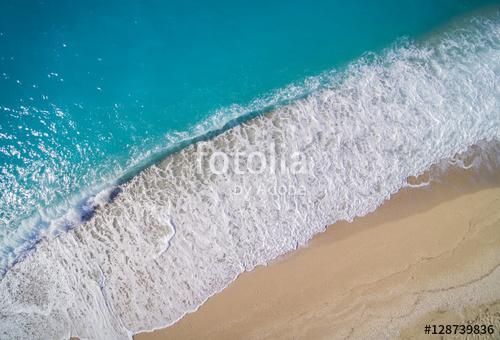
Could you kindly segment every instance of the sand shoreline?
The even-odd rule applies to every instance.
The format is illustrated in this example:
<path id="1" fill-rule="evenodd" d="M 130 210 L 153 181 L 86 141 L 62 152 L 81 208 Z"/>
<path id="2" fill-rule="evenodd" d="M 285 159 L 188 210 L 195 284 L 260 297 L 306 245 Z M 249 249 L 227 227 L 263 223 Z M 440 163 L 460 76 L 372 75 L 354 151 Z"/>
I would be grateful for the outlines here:
<path id="1" fill-rule="evenodd" d="M 402 337 L 417 338 L 423 336 L 422 321 L 431 317 L 437 311 L 442 315 L 464 315 L 463 309 L 468 306 L 470 310 L 494 303 L 500 299 L 500 272 L 500 174 L 488 175 L 470 170 L 453 170 L 446 174 L 440 182 L 421 188 L 404 189 L 374 212 L 351 223 L 343 222 L 335 224 L 314 238 L 309 245 L 283 257 L 271 264 L 243 274 L 226 289 L 212 297 L 194 313 L 187 315 L 177 323 L 164 329 L 136 335 L 133 339 L 258 338 L 361 338 L 365 337 L 376 338 L 392 337 L 401 333 Z"/>

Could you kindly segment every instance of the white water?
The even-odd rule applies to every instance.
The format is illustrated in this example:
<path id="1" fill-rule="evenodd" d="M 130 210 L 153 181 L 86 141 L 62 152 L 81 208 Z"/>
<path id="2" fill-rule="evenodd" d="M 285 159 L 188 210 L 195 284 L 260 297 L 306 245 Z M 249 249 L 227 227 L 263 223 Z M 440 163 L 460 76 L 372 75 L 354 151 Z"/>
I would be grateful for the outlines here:
<path id="1" fill-rule="evenodd" d="M 201 305 L 208 297 L 224 288 L 241 272 L 249 270 L 301 245 L 329 224 L 367 214 L 406 184 L 407 177 L 420 174 L 432 165 L 449 158 L 482 141 L 500 141 L 500 22 L 497 14 L 493 19 L 474 20 L 461 29 L 448 34 L 443 33 L 421 44 L 398 47 L 369 62 L 361 61 L 354 64 L 327 89 L 319 91 L 302 100 L 234 128 L 209 141 L 196 144 L 144 171 L 122 187 L 122 193 L 111 203 L 98 210 L 92 219 L 79 227 L 54 239 L 44 240 L 33 253 L 11 269 L 0 282 L 0 339 L 51 339 L 68 338 L 70 334 L 89 339 L 126 339 L 136 332 L 168 325 Z M 257 152 L 284 158 L 298 151 L 306 156 L 310 168 L 306 173 L 294 174 L 289 171 L 238 175 L 232 167 L 226 175 L 211 175 L 206 168 L 198 174 L 197 165 L 202 152 Z M 288 194 L 277 194 L 271 190 L 274 186 L 286 188 Z"/>

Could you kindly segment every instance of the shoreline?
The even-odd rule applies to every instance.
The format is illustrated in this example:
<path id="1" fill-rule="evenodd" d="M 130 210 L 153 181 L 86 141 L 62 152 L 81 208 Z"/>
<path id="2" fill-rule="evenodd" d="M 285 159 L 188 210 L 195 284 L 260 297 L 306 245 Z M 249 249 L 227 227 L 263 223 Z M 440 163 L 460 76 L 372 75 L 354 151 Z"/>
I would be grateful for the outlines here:
<path id="1" fill-rule="evenodd" d="M 223 290 L 240 274 L 295 250 L 335 221 L 352 219 L 378 209 L 381 204 L 407 184 L 408 176 L 417 175 L 439 162 L 460 162 L 460 156 L 498 139 L 498 117 L 491 107 L 497 104 L 494 78 L 498 57 L 494 38 L 498 31 L 497 21 L 484 19 L 454 35 L 444 35 L 429 55 L 425 46 L 401 46 L 367 66 L 360 60 L 337 86 L 229 130 L 209 141 L 186 148 L 144 171 L 122 186 L 122 193 L 110 204 L 105 205 L 80 227 L 43 242 L 0 280 L 3 319 L 0 333 L 6 338 L 29 338 L 36 333 L 38 337 L 52 339 L 68 338 L 70 334 L 89 339 L 130 339 L 134 333 L 170 324 L 202 305 L 212 294 Z M 395 245 L 406 242 L 408 235 L 421 234 L 421 225 L 403 235 L 397 233 L 401 228 L 382 223 L 375 228 L 354 228 L 362 231 L 351 234 L 352 223 L 341 239 L 300 250 L 299 262 L 305 269 L 289 268 L 287 260 L 241 276 L 236 282 L 255 281 L 255 287 L 273 288 L 263 299 L 261 291 L 249 301 L 231 300 L 236 311 L 247 303 L 262 302 L 256 313 L 289 328 L 282 311 L 295 309 L 298 316 L 318 309 L 318 301 L 333 300 L 325 309 L 343 305 L 339 298 L 351 284 L 400 270 L 403 264 L 417 261 Z M 211 168 L 211 157 L 220 153 L 231 155 L 245 154 L 247 166 L 251 155 L 259 153 L 266 159 L 291 155 L 300 152 L 313 168 L 302 174 L 294 174 L 292 165 L 286 175 L 269 172 L 241 174 L 234 165 L 218 176 Z M 384 259 L 380 244 L 391 245 L 396 258 Z M 267 326 L 257 319 L 247 324 L 251 331 L 265 331 Z M 306 195 L 289 195 L 288 188 L 307 188 Z M 265 189 L 277 185 L 288 190 L 278 195 Z M 281 297 L 284 302 L 279 310 L 266 305 Z M 211 318 L 213 322 L 200 328 L 203 335 L 220 322 Z M 437 250 L 423 243 L 426 256 L 432 256 Z M 449 44 L 464 46 L 464 54 L 448 48 Z M 419 176 L 410 185 L 419 185 L 426 178 Z M 193 166 L 204 162 L 202 174 Z M 334 235 L 341 235 L 343 229 L 337 224 Z M 449 228 L 441 234 L 454 236 L 455 232 Z M 379 261 L 368 266 L 363 259 L 374 260 Z M 420 95 L 414 96 L 416 88 L 424 90 Z M 237 314 L 219 318 L 230 320 Z M 437 76 L 436 66 L 444 72 Z M 305 274 L 312 280 L 300 280 Z M 229 287 L 220 296 L 228 296 Z M 314 253 L 321 248 L 324 256 Z M 338 292 L 328 290 L 333 284 Z M 250 304 L 246 311 L 257 308 Z M 403 212 L 403 206 L 393 211 Z M 280 272 L 274 276 L 266 272 Z"/>
<path id="2" fill-rule="evenodd" d="M 475 154 L 492 150 L 496 161 L 500 153 L 500 111 L 497 81 L 499 63 L 500 10 L 493 12 L 471 17 L 422 39 L 396 41 L 379 52 L 365 52 L 337 70 L 327 71 L 269 93 L 252 89 L 244 96 L 234 88 L 242 82 L 222 84 L 210 97 L 206 91 L 189 91 L 187 82 L 179 91 L 194 100 L 175 100 L 182 118 L 172 120 L 160 110 L 142 110 L 145 116 L 127 115 L 128 107 L 109 100 L 112 110 L 107 113 L 107 86 L 97 88 L 102 110 L 95 111 L 94 119 L 72 120 L 72 106 L 56 108 L 43 96 L 43 107 L 7 108 L 13 133 L 6 145 L 19 141 L 7 154 L 15 160 L 5 168 L 7 200 L 3 210 L 8 226 L 0 250 L 0 339 L 68 339 L 72 334 L 82 339 L 132 339 L 136 333 L 173 325 L 152 335 L 161 338 L 320 338 L 325 337 L 386 338 L 390 335 L 418 336 L 426 322 L 445 319 L 470 321 L 473 314 L 488 320 L 488 308 L 498 308 L 499 256 L 500 163 L 489 178 L 479 170 L 449 171 L 447 183 L 412 189 L 401 188 L 424 186 L 449 170 L 448 163 L 466 168 L 477 165 Z M 452 8 L 415 8 L 415 25 L 396 20 L 413 31 L 422 25 L 437 28 L 430 19 L 443 23 Z M 117 188 L 96 195 L 84 189 L 109 177 L 119 177 Z M 302 44 L 286 44 L 306 53 L 299 74 L 310 74 L 309 52 Z M 171 154 L 158 154 L 157 137 L 167 145 L 179 145 Z M 224 107 L 219 111 L 188 116 L 194 108 Z M 33 157 L 48 161 L 49 166 L 32 172 Z M 102 139 L 70 136 L 93 129 Z M 171 102 L 157 91 L 135 93 Z M 213 81 L 194 72 L 193 76 L 212 89 Z M 402 33 L 387 26 L 381 32 L 398 38 Z M 81 36 L 77 34 L 66 52 L 78 47 Z M 142 161 L 150 156 L 158 160 L 141 169 Z M 248 111 L 257 115 L 240 121 L 235 118 Z M 133 168 L 138 172 L 129 178 L 118 176 Z M 371 40 L 359 39 L 360 54 Z M 89 93 L 94 96 L 95 77 L 91 75 Z M 33 210 L 35 218 L 17 227 Z M 97 72 L 108 72 L 99 59 Z M 192 119 L 204 122 L 189 128 Z M 81 151 L 68 157 L 71 147 Z M 327 57 L 325 70 L 335 60 Z M 274 77 L 281 83 L 288 83 L 285 77 Z M 83 102 L 73 110 L 86 110 Z M 47 134 L 30 133 L 32 127 Z M 188 139 L 197 132 L 204 138 Z M 19 160 L 25 150 L 27 163 Z M 83 176 L 87 164 L 93 170 Z M 204 132 L 220 125 L 212 134 Z M 210 62 L 222 62 L 213 55 Z"/>
<path id="3" fill-rule="evenodd" d="M 403 334 L 423 335 L 423 328 L 411 327 L 412 323 L 419 324 L 419 319 L 431 316 L 441 307 L 440 315 L 456 313 L 466 307 L 474 308 L 500 300 L 500 289 L 491 289 L 480 294 L 474 286 L 491 285 L 491 276 L 500 277 L 500 270 L 491 270 L 500 264 L 500 240 L 495 236 L 500 230 L 500 209 L 492 203 L 500 199 L 500 174 L 452 168 L 443 177 L 426 187 L 403 189 L 375 211 L 352 222 L 341 222 L 328 227 L 326 231 L 315 236 L 307 245 L 253 270 L 242 274 L 225 289 L 209 298 L 199 309 L 166 328 L 134 335 L 135 340 L 147 340 L 177 338 L 187 339 L 194 338 L 286 338 L 292 336 L 305 336 L 315 338 L 329 337 L 340 338 L 350 334 L 355 338 L 366 336 L 376 336 Z M 471 290 L 473 294 L 465 295 L 470 301 L 466 304 L 448 302 L 458 281 L 464 284 L 456 289 Z M 405 311 L 409 314 L 401 319 L 400 323 L 377 320 L 374 315 L 392 314 L 392 318 L 398 318 L 398 312 Z M 363 327 L 355 321 L 361 317 L 359 306 L 369 306 L 371 318 L 363 317 Z M 471 228 L 465 221 L 493 219 L 492 228 L 478 222 L 479 227 Z M 492 245 L 481 244 L 484 239 L 497 241 Z M 405 299 L 393 294 L 398 289 Z M 491 273 L 485 276 L 485 268 L 489 268 Z"/>

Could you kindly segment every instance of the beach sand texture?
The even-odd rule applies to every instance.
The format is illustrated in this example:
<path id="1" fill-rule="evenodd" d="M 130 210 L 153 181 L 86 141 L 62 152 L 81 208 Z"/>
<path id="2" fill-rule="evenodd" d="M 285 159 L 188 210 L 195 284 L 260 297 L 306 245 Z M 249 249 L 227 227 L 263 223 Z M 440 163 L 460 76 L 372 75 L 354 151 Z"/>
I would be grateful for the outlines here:
<path id="1" fill-rule="evenodd" d="M 454 169 L 429 186 L 402 190 L 374 212 L 351 223 L 343 222 L 332 225 L 323 233 L 316 236 L 307 246 L 281 258 L 267 266 L 260 266 L 251 272 L 243 274 L 225 290 L 211 298 L 195 312 L 187 315 L 173 326 L 153 332 L 135 335 L 134 340 L 173 339 L 319 339 L 325 338 L 380 339 L 400 337 L 406 339 L 429 338 L 424 333 L 424 325 L 428 323 L 496 323 L 499 338 L 500 287 L 500 175 L 497 171 L 492 174 L 476 170 Z"/>

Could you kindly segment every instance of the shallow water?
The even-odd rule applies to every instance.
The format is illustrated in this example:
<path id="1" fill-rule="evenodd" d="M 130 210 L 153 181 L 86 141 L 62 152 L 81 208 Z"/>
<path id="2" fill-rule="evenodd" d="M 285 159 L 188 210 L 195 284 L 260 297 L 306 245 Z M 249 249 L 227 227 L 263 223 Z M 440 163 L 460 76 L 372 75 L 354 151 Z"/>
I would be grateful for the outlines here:
<path id="1" fill-rule="evenodd" d="M 54 1 L 8 1 L 1 4 L 0 20 L 0 272 L 4 272 L 35 244 L 48 231 L 69 229 L 79 223 L 96 202 L 88 200 L 99 192 L 101 202 L 117 182 L 163 156 L 179 143 L 221 127 L 231 119 L 262 112 L 306 95 L 334 82 L 330 76 L 307 78 L 336 69 L 342 69 L 346 63 L 369 51 L 378 51 L 402 37 L 417 38 L 453 17 L 490 3 L 490 1 L 386 1 L 356 3 L 339 1 L 289 2 L 252 1 L 225 1 L 209 4 L 205 1 L 126 3 L 122 1 L 94 1 L 76 2 Z"/>
<path id="2" fill-rule="evenodd" d="M 326 84 L 303 98 L 239 125 L 209 140 L 196 143 L 145 170 L 121 186 L 121 192 L 112 203 L 103 205 L 88 222 L 56 238 L 42 241 L 34 252 L 7 272 L 0 282 L 0 334 L 7 338 L 64 338 L 71 334 L 93 339 L 126 338 L 139 331 L 168 325 L 201 305 L 208 297 L 224 288 L 238 275 L 303 244 L 326 226 L 339 220 L 350 220 L 374 210 L 393 193 L 408 185 L 407 177 L 419 175 L 434 165 L 479 166 L 480 155 L 488 154 L 490 163 L 498 166 L 500 131 L 500 99 L 498 85 L 500 66 L 500 13 L 495 10 L 462 21 L 420 42 L 403 42 L 376 55 L 369 55 L 351 64 L 341 72 L 325 74 L 322 79 Z M 458 156 L 474 145 L 478 146 L 473 156 Z"/>

